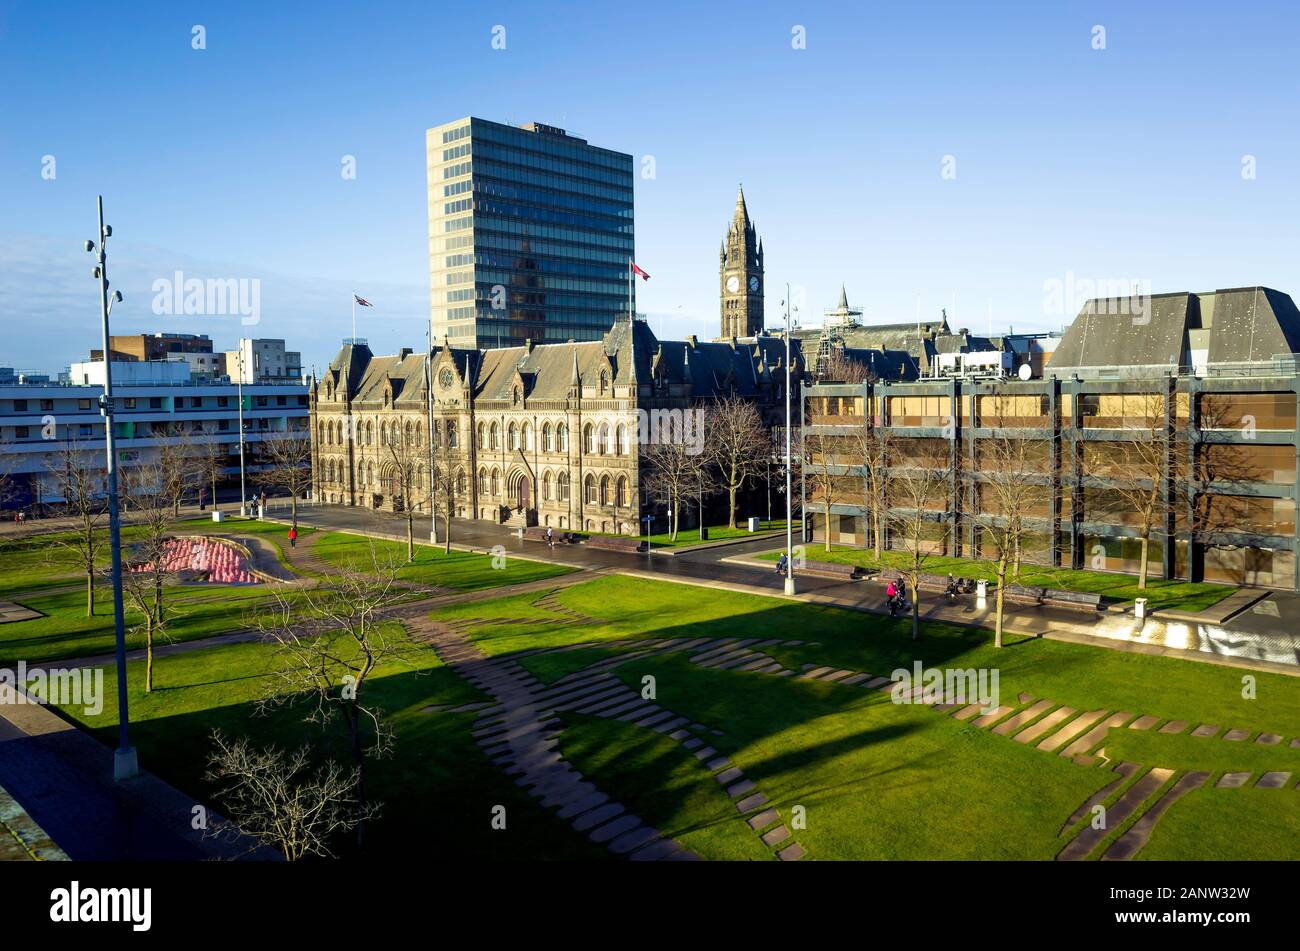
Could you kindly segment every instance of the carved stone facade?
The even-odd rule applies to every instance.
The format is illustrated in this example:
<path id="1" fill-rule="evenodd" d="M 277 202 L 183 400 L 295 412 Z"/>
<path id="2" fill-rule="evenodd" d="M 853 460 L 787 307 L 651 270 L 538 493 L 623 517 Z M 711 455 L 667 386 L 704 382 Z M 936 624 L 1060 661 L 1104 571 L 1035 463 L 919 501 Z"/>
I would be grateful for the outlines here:
<path id="1" fill-rule="evenodd" d="M 720 250 L 721 340 L 756 337 L 763 329 L 764 268 L 762 243 L 748 214 L 742 189 L 738 194 L 733 220 Z"/>
<path id="2" fill-rule="evenodd" d="M 784 403 L 784 340 L 770 336 L 741 344 L 657 340 L 646 323 L 620 321 L 599 341 L 482 350 L 442 347 L 427 356 L 406 350 L 391 356 L 374 356 L 366 345 L 345 345 L 311 390 L 315 496 L 327 503 L 400 511 L 410 508 L 428 515 L 430 500 L 429 456 L 437 473 L 447 473 L 456 488 L 455 515 L 517 525 L 541 525 L 563 530 L 639 534 L 641 514 L 657 512 L 655 501 L 642 498 L 641 424 L 649 413 L 698 408 L 730 392 L 754 399 L 769 422 Z M 409 502 L 401 496 L 403 456 L 415 471 Z M 430 417 L 426 379 L 433 379 L 432 454 L 429 450 Z M 795 380 L 804 368 L 795 348 Z M 446 495 L 436 491 L 440 512 Z"/>

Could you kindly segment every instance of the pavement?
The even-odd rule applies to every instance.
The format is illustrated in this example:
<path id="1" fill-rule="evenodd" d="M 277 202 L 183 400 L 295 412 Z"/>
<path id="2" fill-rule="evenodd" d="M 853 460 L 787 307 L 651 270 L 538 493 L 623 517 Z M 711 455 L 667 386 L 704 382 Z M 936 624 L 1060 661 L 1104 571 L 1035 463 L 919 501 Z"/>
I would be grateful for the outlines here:
<path id="1" fill-rule="evenodd" d="M 1014 605 L 1005 609 L 1004 630 L 1012 634 L 1038 636 L 1143 653 L 1178 657 L 1236 667 L 1300 676 L 1300 595 L 1272 591 L 1228 619 L 1212 611 L 1204 621 L 1191 616 L 1137 620 L 1129 613 L 1087 612 L 1053 607 Z M 475 520 L 453 520 L 453 548 L 490 553 L 494 548 L 511 555 L 587 569 L 613 570 L 619 573 L 784 597 L 783 580 L 772 568 L 738 564 L 744 557 L 777 548 L 780 542 L 769 536 L 738 544 L 678 552 L 671 558 L 558 545 L 552 554 L 543 543 L 522 540 L 509 528 Z M 335 506 L 299 506 L 299 524 L 405 540 L 406 522 L 402 516 L 366 509 Z M 848 581 L 799 575 L 796 569 L 796 600 L 884 614 L 884 588 L 871 580 Z M 992 628 L 995 606 L 968 594 L 953 601 L 923 594 L 920 613 L 923 620 Z M 427 516 L 416 522 L 416 541 L 428 542 L 429 524 Z M 287 509 L 271 507 L 267 518 L 287 518 Z"/>

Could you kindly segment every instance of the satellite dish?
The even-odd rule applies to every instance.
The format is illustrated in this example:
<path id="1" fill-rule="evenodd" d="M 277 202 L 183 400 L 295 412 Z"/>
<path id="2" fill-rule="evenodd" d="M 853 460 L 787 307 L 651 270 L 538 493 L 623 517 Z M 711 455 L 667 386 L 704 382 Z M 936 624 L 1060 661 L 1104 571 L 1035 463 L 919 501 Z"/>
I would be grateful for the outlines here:
<path id="1" fill-rule="evenodd" d="M 1018 368 L 1017 375 L 1023 381 L 1027 381 L 1031 379 L 1032 375 L 1032 368 L 1027 362 Z"/>

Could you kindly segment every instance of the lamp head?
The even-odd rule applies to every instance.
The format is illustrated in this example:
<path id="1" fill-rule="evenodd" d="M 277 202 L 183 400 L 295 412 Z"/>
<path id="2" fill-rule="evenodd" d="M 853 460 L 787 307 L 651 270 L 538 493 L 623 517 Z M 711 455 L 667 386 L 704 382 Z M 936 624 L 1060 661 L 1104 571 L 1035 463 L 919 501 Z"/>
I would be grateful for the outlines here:
<path id="1" fill-rule="evenodd" d="M 90 240 L 85 240 L 85 250 L 88 252 L 92 252 L 95 250 L 95 246 L 94 242 Z"/>
<path id="2" fill-rule="evenodd" d="M 120 290 L 115 290 L 113 296 L 113 300 L 116 302 L 120 302 L 123 300 L 123 296 Z"/>
<path id="3" fill-rule="evenodd" d="M 112 229 L 111 225 L 104 225 L 104 237 L 106 238 L 112 236 Z"/>

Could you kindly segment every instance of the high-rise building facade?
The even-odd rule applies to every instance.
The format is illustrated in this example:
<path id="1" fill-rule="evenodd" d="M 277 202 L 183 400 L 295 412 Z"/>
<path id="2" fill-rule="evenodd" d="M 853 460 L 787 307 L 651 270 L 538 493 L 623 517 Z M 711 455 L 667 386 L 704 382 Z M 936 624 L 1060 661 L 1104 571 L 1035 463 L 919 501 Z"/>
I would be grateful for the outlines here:
<path id="1" fill-rule="evenodd" d="M 762 243 L 749 216 L 742 189 L 738 193 L 733 219 L 720 250 L 721 316 L 721 339 L 754 337 L 762 331 L 764 324 L 763 298 L 764 292 L 764 271 Z"/>
<path id="2" fill-rule="evenodd" d="M 534 122 L 519 128 L 468 116 L 426 131 L 432 332 L 436 342 L 467 348 L 517 346 L 529 340 L 539 343 L 599 340 L 629 307 L 628 261 L 634 253 L 633 156 L 594 146 L 557 128 Z"/>

